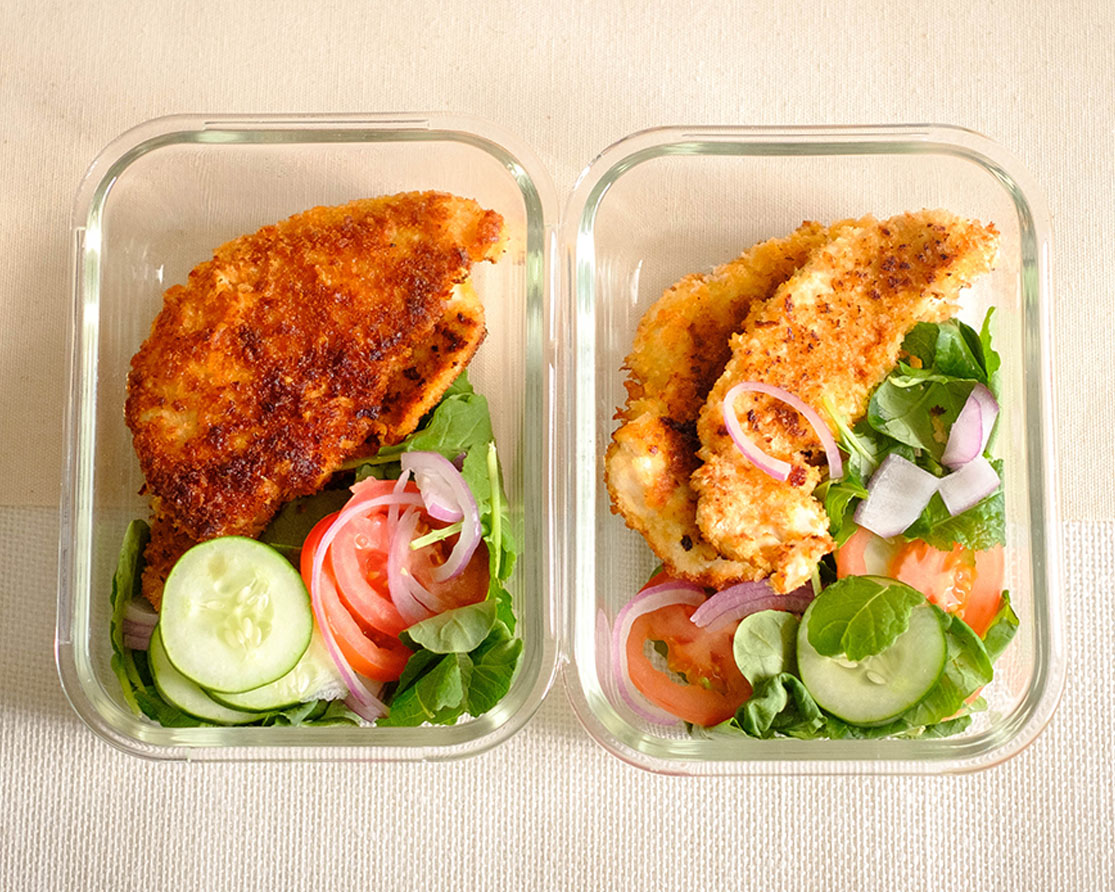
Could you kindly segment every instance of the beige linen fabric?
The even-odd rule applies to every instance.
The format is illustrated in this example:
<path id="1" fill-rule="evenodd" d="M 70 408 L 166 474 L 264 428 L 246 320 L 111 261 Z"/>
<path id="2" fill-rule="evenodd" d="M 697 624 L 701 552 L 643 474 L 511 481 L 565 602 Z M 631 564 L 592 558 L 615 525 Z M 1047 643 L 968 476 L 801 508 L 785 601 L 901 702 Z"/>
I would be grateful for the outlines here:
<path id="1" fill-rule="evenodd" d="M 1115 501 L 1110 492 L 1115 394 L 1108 356 L 1115 305 L 1115 10 L 1094 0 L 936 4 L 868 0 L 675 4 L 549 2 L 265 3 L 9 0 L 0 7 L 0 537 L 0 618 L 0 889 L 673 889 L 677 888 L 1075 890 L 1115 889 L 1115 749 L 1112 744 Z M 1067 688 L 1051 727 L 1012 762 L 970 777 L 689 779 L 651 776 L 623 765 L 595 745 L 575 721 L 558 684 L 527 729 L 493 753 L 449 765 L 180 765 L 143 762 L 112 750 L 84 728 L 64 701 L 52 663 L 63 376 L 70 294 L 69 212 L 73 194 L 88 163 L 118 133 L 153 116 L 179 112 L 358 112 L 449 109 L 496 121 L 535 148 L 563 196 L 598 150 L 635 129 L 667 123 L 805 124 L 937 121 L 972 127 L 1010 148 L 1045 192 L 1053 224 L 1055 386 L 1064 517 Z"/>

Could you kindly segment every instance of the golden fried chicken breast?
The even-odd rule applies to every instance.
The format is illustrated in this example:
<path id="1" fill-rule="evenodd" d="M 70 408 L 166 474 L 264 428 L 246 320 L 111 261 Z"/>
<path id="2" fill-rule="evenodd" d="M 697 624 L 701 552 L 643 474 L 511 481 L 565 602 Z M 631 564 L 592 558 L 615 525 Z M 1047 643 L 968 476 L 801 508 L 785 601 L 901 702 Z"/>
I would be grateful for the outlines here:
<path id="1" fill-rule="evenodd" d="M 429 191 L 362 200 L 337 207 L 318 207 L 227 243 L 191 272 L 187 284 L 172 287 L 146 341 L 132 360 L 125 415 L 157 517 L 170 518 L 176 531 L 194 542 L 226 534 L 255 535 L 284 501 L 316 491 L 370 436 L 381 442 L 398 435 L 398 421 L 417 417 L 437 399 L 483 336 L 480 304 L 454 288 L 468 278 L 472 263 L 498 258 L 504 243 L 502 217 L 466 199 Z M 447 365 L 442 355 L 432 366 L 428 353 L 453 344 Z M 451 300 L 467 301 L 450 314 Z"/>
<path id="2" fill-rule="evenodd" d="M 830 240 L 833 230 L 809 221 L 789 236 L 761 243 L 711 273 L 688 275 L 670 288 L 646 311 L 637 329 L 631 353 L 626 360 L 628 401 L 617 417 L 621 422 L 607 451 L 605 473 L 613 511 L 623 516 L 628 526 L 642 534 L 653 551 L 673 575 L 716 588 L 749 576 L 750 567 L 721 557 L 700 531 L 696 521 L 697 496 L 689 481 L 699 464 L 695 423 L 709 391 L 722 372 L 731 354 L 729 340 L 754 304 L 764 301 L 821 245 Z"/>
<path id="3" fill-rule="evenodd" d="M 812 493 L 822 476 L 819 466 L 824 458 L 817 435 L 800 415 L 785 404 L 761 394 L 743 393 L 733 406 L 746 434 L 765 452 L 794 466 L 786 483 L 778 482 L 747 461 L 735 446 L 725 428 L 722 404 L 727 391 L 739 382 L 755 381 L 782 387 L 822 413 L 824 396 L 851 423 L 864 415 L 871 392 L 894 367 L 904 335 L 919 321 L 941 321 L 955 314 L 958 292 L 992 267 L 998 247 L 995 227 L 964 220 L 942 211 L 922 211 L 879 222 L 866 217 L 817 249 L 803 266 L 778 287 L 771 298 L 751 307 L 741 331 L 731 338 L 731 359 L 711 392 L 698 422 L 701 465 L 691 479 L 698 496 L 697 524 L 717 552 L 749 567 L 748 579 L 771 577 L 773 588 L 784 593 L 809 579 L 819 559 L 833 547 L 826 513 Z"/>
<path id="4" fill-rule="evenodd" d="M 409 363 L 394 373 L 385 392 L 382 412 L 374 421 L 367 440 L 353 454 L 353 458 L 373 455 L 379 447 L 397 443 L 415 430 L 422 417 L 435 406 L 445 391 L 467 365 L 486 335 L 483 306 L 472 284 L 467 281 L 455 287 L 443 315 L 428 338 L 415 346 Z M 151 526 L 151 537 L 145 552 L 145 567 L 142 577 L 142 593 L 156 609 L 160 608 L 163 586 L 167 576 L 177 561 L 196 541 L 176 529 L 170 518 L 156 515 Z"/>

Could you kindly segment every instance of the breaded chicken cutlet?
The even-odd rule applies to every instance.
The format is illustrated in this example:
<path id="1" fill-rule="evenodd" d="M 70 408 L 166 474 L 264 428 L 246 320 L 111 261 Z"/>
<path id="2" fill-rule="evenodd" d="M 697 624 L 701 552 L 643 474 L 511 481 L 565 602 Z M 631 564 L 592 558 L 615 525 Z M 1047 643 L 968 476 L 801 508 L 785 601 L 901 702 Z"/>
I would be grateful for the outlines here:
<path id="1" fill-rule="evenodd" d="M 467 363 L 484 337 L 483 307 L 467 280 L 473 263 L 498 258 L 504 244 L 503 218 L 467 199 L 434 192 L 403 194 L 313 209 L 220 246 L 212 259 L 193 269 L 186 285 L 169 289 L 147 340 L 132 360 L 125 413 L 155 514 L 143 591 L 157 604 L 165 573 L 188 544 L 221 535 L 257 535 L 285 501 L 318 491 L 345 460 L 406 437 Z"/>
<path id="2" fill-rule="evenodd" d="M 715 588 L 744 577 L 750 568 L 720 556 L 697 527 L 697 495 L 689 480 L 699 465 L 696 421 L 710 390 L 722 373 L 731 353 L 729 341 L 755 303 L 765 301 L 817 248 L 831 239 L 833 229 L 809 221 L 788 237 L 765 241 L 708 274 L 691 274 L 669 288 L 642 317 L 626 362 L 628 399 L 605 458 L 605 476 L 614 512 L 621 514 L 629 527 L 642 533 L 649 546 L 674 575 Z"/>
<path id="3" fill-rule="evenodd" d="M 769 397 L 741 396 L 735 407 L 747 433 L 776 458 L 791 458 L 795 468 L 788 483 L 780 483 L 751 465 L 729 439 L 719 407 L 729 388 L 745 380 L 781 385 L 820 410 L 824 394 L 851 423 L 863 416 L 869 392 L 894 366 L 903 336 L 918 320 L 935 321 L 953 314 L 958 291 L 991 266 L 998 243 L 995 230 L 939 212 L 921 212 L 880 223 L 870 217 L 824 226 L 808 222 L 786 239 L 764 242 L 707 276 L 688 276 L 671 288 L 643 315 L 628 362 L 628 399 L 606 456 L 606 477 L 613 509 L 641 534 L 672 575 L 714 588 L 769 577 L 776 590 L 786 592 L 808 579 L 821 556 L 832 548 L 827 515 L 812 495 L 825 457 L 819 441 L 798 413 Z"/>
<path id="4" fill-rule="evenodd" d="M 918 322 L 940 322 L 956 314 L 958 292 L 993 267 L 998 241 L 994 227 L 964 220 L 942 211 L 923 211 L 878 222 L 869 217 L 847 228 L 820 249 L 766 301 L 753 307 L 731 344 L 732 356 L 712 391 L 698 421 L 701 465 L 691 479 L 698 494 L 697 523 L 719 554 L 750 566 L 749 579 L 770 578 L 774 590 L 784 593 L 808 581 L 820 558 L 834 547 L 824 506 L 811 495 L 822 476 L 817 460 L 824 455 L 817 434 L 795 410 L 767 395 L 742 393 L 733 407 L 746 435 L 766 453 L 793 465 L 786 482 L 776 481 L 745 458 L 727 434 L 721 405 L 727 392 L 740 382 L 762 382 L 789 391 L 819 412 L 827 403 L 852 424 L 865 414 L 871 392 L 895 366 L 904 336 Z"/>

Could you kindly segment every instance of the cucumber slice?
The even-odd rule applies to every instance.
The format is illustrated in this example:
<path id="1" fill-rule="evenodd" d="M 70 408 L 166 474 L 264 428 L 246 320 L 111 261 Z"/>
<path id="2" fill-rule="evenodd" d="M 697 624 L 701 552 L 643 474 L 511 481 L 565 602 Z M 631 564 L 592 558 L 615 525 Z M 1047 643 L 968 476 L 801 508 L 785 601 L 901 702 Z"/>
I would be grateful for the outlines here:
<path id="1" fill-rule="evenodd" d="M 166 580 L 160 614 L 163 643 L 170 661 L 184 676 L 207 690 L 219 692 L 243 692 L 274 682 L 293 669 L 308 647 L 314 626 L 309 595 L 297 570 L 275 550 L 257 541 L 241 537 L 223 537 L 195 545 L 179 559 Z"/>
<path id="2" fill-rule="evenodd" d="M 812 606 L 805 611 L 798 632 L 798 667 L 801 680 L 819 706 L 848 723 L 863 726 L 882 724 L 895 718 L 918 703 L 937 683 L 945 667 L 947 644 L 943 627 L 932 607 L 927 603 L 912 608 L 907 629 L 886 650 L 857 662 L 820 655 L 809 642 L 807 632 Z"/>
<path id="3" fill-rule="evenodd" d="M 213 699 L 232 708 L 263 712 L 282 709 L 300 703 L 321 699 L 342 699 L 348 696 L 348 692 L 318 630 L 315 627 L 309 647 L 293 669 L 277 681 L 243 693 L 211 693 Z"/>
<path id="4" fill-rule="evenodd" d="M 148 653 L 148 661 L 154 683 L 159 693 L 167 703 L 203 721 L 232 725 L 242 724 L 260 719 L 258 714 L 228 708 L 209 697 L 204 690 L 181 674 L 170 661 L 166 653 L 158 625 L 151 636 Z"/>

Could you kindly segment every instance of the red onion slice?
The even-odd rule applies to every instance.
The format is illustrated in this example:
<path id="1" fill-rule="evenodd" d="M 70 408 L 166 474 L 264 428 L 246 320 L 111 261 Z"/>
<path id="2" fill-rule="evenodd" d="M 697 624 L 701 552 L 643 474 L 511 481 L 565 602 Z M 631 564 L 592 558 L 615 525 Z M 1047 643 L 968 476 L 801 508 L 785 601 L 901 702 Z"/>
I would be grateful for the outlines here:
<path id="1" fill-rule="evenodd" d="M 998 489 L 1001 481 L 994 468 L 988 460 L 981 455 L 940 480 L 939 492 L 950 514 L 955 516 L 967 510 Z"/>
<path id="2" fill-rule="evenodd" d="M 803 613 L 814 597 L 812 584 L 808 583 L 785 594 L 777 594 L 766 579 L 755 582 L 744 582 L 726 588 L 714 594 L 695 611 L 691 618 L 692 622 L 699 627 L 715 627 L 731 621 L 738 621 L 751 614 L 765 610 L 781 610 L 798 614 Z"/>
<path id="3" fill-rule="evenodd" d="M 389 593 L 393 602 L 404 620 L 409 626 L 433 616 L 434 610 L 415 596 L 408 567 L 410 552 L 409 546 L 414 534 L 419 518 L 418 510 L 408 510 L 401 516 L 396 524 L 388 554 L 387 571 Z"/>
<path id="4" fill-rule="evenodd" d="M 940 484 L 940 479 L 897 454 L 892 452 L 883 461 L 872 475 L 867 487 L 869 495 L 855 508 L 854 519 L 857 524 L 884 538 L 889 538 L 901 534 L 915 521 L 927 505 Z"/>
<path id="5" fill-rule="evenodd" d="M 129 599 L 125 604 L 123 615 L 124 623 L 130 623 L 136 628 L 144 628 L 152 629 L 158 621 L 159 615 L 147 602 L 134 599 Z"/>
<path id="6" fill-rule="evenodd" d="M 354 496 L 325 531 L 314 553 L 311 569 L 310 596 L 314 617 L 328 651 L 354 701 L 370 714 L 378 710 L 376 717 L 387 714 L 387 707 L 365 685 L 344 657 L 328 624 L 321 598 L 322 585 L 329 584 L 323 573 L 324 557 L 341 528 L 352 518 L 373 508 L 387 506 L 391 512 L 397 512 L 399 505 L 422 505 L 419 493 L 404 492 L 405 480 L 402 485 L 396 485 L 391 494 L 368 497 L 362 494 L 360 484 L 354 486 Z"/>
<path id="7" fill-rule="evenodd" d="M 404 453 L 400 459 L 403 470 L 412 472 L 428 510 L 431 500 L 440 510 L 448 506 L 459 512 L 462 525 L 457 541 L 444 564 L 431 568 L 430 575 L 435 582 L 443 582 L 460 574 L 468 563 L 482 539 L 482 530 L 478 506 L 469 486 L 461 474 L 451 462 L 439 453 L 416 451 Z"/>
<path id="8" fill-rule="evenodd" d="M 627 642 L 634 621 L 640 616 L 674 604 L 686 604 L 698 606 L 706 600 L 704 590 L 692 583 L 671 581 L 644 589 L 622 607 L 617 615 L 613 629 L 612 650 L 614 676 L 619 694 L 633 712 L 641 718 L 653 724 L 672 725 L 680 721 L 678 717 L 649 702 L 635 687 L 630 679 L 627 656 Z"/>
<path id="9" fill-rule="evenodd" d="M 951 428 L 945 450 L 942 456 L 942 463 L 948 467 L 956 469 L 979 457 L 986 447 L 999 410 L 999 405 L 988 388 L 981 384 L 976 384 L 957 417 Z"/>
<path id="10" fill-rule="evenodd" d="M 745 392 L 757 392 L 773 397 L 788 404 L 802 415 L 812 427 L 820 440 L 825 451 L 829 467 L 829 478 L 834 480 L 843 476 L 842 458 L 832 433 L 814 409 L 799 398 L 785 389 L 771 385 L 749 381 L 737 384 L 728 391 L 722 403 L 722 411 L 728 431 L 734 443 L 741 453 L 760 469 L 775 479 L 784 482 L 789 476 L 792 467 L 789 463 L 773 457 L 761 450 L 744 432 L 734 409 L 734 403 L 739 394 Z"/>

